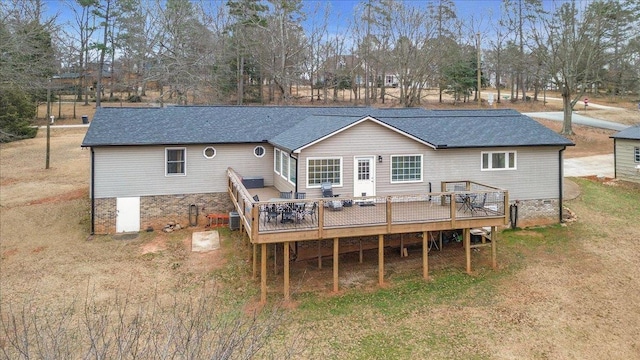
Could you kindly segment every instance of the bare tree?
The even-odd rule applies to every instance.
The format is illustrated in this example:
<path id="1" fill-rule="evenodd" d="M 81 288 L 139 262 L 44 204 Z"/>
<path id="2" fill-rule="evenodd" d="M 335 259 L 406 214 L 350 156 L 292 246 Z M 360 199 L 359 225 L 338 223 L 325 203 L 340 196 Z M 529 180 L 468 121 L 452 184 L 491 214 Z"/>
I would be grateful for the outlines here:
<path id="1" fill-rule="evenodd" d="M 535 22 L 536 16 L 542 12 L 542 4 L 541 0 L 504 0 L 503 7 L 506 16 L 504 22 L 509 30 L 509 33 L 513 35 L 512 41 L 518 48 L 517 56 L 514 60 L 515 78 L 515 90 L 513 99 L 518 100 L 518 93 L 522 91 L 522 100 L 526 102 L 527 98 L 526 94 L 528 85 L 527 82 L 528 72 L 530 68 L 528 62 L 529 55 L 526 51 L 528 46 L 526 42 L 526 34 L 533 30 Z"/>
<path id="2" fill-rule="evenodd" d="M 421 100 L 422 90 L 426 84 L 431 73 L 429 65 L 438 54 L 429 51 L 429 39 L 433 38 L 436 32 L 435 22 L 429 21 L 426 11 L 407 3 L 394 2 L 391 12 L 393 15 L 391 31 L 391 41 L 394 47 L 391 53 L 391 58 L 397 69 L 400 92 L 400 104 L 407 107 L 418 106 Z"/>
<path id="3" fill-rule="evenodd" d="M 88 295 L 84 302 L 73 301 L 60 306 L 40 308 L 29 302 L 21 305 L 5 304 L 0 319 L 0 336 L 2 340 L 0 355 L 7 359 L 60 359 L 83 358 L 106 359 L 158 359 L 177 358 L 200 359 L 206 358 L 219 359 L 248 359 L 270 352 L 265 346 L 268 339 L 286 321 L 286 314 L 278 303 L 251 314 L 220 309 L 219 295 L 203 286 L 201 293 L 182 296 L 176 295 L 169 302 L 157 295 L 148 302 L 133 301 L 131 294 L 118 295 L 106 301 L 98 301 L 94 295 Z"/>
<path id="4" fill-rule="evenodd" d="M 560 89 L 563 102 L 564 121 L 561 133 L 565 135 L 572 135 L 572 114 L 573 108 L 593 82 L 595 74 L 608 45 L 605 35 L 605 27 L 601 24 L 606 20 L 600 11 L 579 11 L 574 0 L 570 2 L 562 3 L 553 13 L 541 13 L 540 20 L 541 26 L 534 31 L 534 38 L 540 48 L 547 50 L 541 53 L 541 57 L 548 66 L 551 79 Z"/>

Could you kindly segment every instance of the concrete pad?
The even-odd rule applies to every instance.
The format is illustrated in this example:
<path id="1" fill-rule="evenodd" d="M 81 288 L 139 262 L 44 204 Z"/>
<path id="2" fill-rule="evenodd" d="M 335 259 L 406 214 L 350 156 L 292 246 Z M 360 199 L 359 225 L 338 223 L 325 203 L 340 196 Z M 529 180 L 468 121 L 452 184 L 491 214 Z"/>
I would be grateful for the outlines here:
<path id="1" fill-rule="evenodd" d="M 202 232 L 194 232 L 192 235 L 192 252 L 206 252 L 219 249 L 220 247 L 220 243 L 219 234 L 217 230 Z"/>
<path id="2" fill-rule="evenodd" d="M 614 158 L 613 154 L 607 154 L 603 155 L 598 155 L 576 158 L 564 159 L 564 176 L 571 177 L 596 176 L 602 176 L 612 178 L 614 177 Z"/>
<path id="3" fill-rule="evenodd" d="M 563 199 L 566 200 L 572 200 L 576 198 L 580 195 L 580 187 L 574 182 L 568 179 L 564 179 L 563 184 Z"/>

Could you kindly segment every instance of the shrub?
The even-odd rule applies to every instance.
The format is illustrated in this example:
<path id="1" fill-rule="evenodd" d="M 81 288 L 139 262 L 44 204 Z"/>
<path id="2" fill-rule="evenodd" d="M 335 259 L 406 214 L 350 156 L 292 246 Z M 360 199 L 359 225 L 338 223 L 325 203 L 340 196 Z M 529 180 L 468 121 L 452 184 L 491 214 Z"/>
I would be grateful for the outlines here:
<path id="1" fill-rule="evenodd" d="M 142 99 L 140 95 L 130 95 L 127 99 L 128 102 L 135 103 L 142 102 Z"/>
<path id="2" fill-rule="evenodd" d="M 33 138 L 37 132 L 37 128 L 31 126 L 31 122 L 35 115 L 36 111 L 35 105 L 30 96 L 21 90 L 16 88 L 11 89 L 0 89 L 0 142 L 7 142 L 29 138 Z"/>

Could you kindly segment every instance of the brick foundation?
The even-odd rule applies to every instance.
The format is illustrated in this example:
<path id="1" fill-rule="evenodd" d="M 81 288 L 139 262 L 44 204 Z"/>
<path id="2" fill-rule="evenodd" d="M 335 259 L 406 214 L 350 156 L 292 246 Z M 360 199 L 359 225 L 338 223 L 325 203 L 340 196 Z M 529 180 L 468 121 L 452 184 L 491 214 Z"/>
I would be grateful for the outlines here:
<path id="1" fill-rule="evenodd" d="M 544 200 L 534 200 L 518 201 L 518 214 L 517 225 L 519 227 L 524 227 L 536 225 L 546 225 L 560 222 L 559 221 L 559 201 L 556 199 L 548 199 Z"/>
<path id="2" fill-rule="evenodd" d="M 159 230 L 170 221 L 174 221 L 184 226 L 189 226 L 189 209 L 191 204 L 195 204 L 198 212 L 197 223 L 200 226 L 208 223 L 207 213 L 227 213 L 234 210 L 228 193 L 209 193 L 207 194 L 186 194 L 176 195 L 142 196 L 140 200 L 140 229 L 144 230 L 150 227 Z M 116 233 L 116 198 L 97 198 L 95 202 L 94 233 L 99 234 Z"/>

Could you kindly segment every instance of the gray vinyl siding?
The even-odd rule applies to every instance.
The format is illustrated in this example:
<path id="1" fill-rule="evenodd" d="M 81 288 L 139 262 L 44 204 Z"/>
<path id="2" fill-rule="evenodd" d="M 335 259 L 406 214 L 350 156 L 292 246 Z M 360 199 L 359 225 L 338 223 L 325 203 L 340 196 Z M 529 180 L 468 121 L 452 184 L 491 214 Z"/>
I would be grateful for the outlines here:
<path id="1" fill-rule="evenodd" d="M 165 176 L 165 147 L 177 148 L 181 146 L 130 146 L 98 147 L 94 148 L 94 164 L 95 168 L 94 181 L 96 198 L 183 194 L 227 192 L 227 168 L 231 167 L 242 176 L 264 176 L 265 187 L 273 185 L 273 147 L 268 144 L 211 144 L 213 145 L 194 145 L 186 146 L 186 176 Z M 208 146 L 212 146 L 217 150 L 214 158 L 208 159 L 203 156 L 203 149 Z M 262 145 L 267 152 L 260 159 L 254 155 L 254 148 L 258 145 Z"/>
<path id="2" fill-rule="evenodd" d="M 430 152 L 435 156 L 429 156 L 426 178 L 434 184 L 434 190 L 440 189 L 440 181 L 469 180 L 508 190 L 511 201 L 524 200 L 558 198 L 559 194 L 559 147 L 518 147 L 514 148 L 453 149 Z M 488 151 L 497 151 L 501 152 L 516 151 L 516 170 L 503 170 L 481 171 L 481 153 Z"/>
<path id="3" fill-rule="evenodd" d="M 511 200 L 547 199 L 559 197 L 559 147 L 539 147 L 456 149 L 444 149 L 436 150 L 415 140 L 372 122 L 364 122 L 302 150 L 300 156 L 298 180 L 300 191 L 307 187 L 307 157 L 342 157 L 343 186 L 334 188 L 334 193 L 349 196 L 353 195 L 354 156 L 374 156 L 376 169 L 376 195 L 421 193 L 429 191 L 429 182 L 433 192 L 440 191 L 442 181 L 470 180 L 509 190 Z M 409 183 L 391 183 L 391 155 L 412 155 L 423 154 L 423 178 L 421 182 Z M 481 155 L 482 151 L 515 151 L 517 155 L 517 170 L 509 170 L 481 171 Z M 320 196 L 320 190 L 316 188 L 306 189 L 308 196 Z M 382 163 L 377 162 L 378 155 L 382 155 Z"/>
<path id="4" fill-rule="evenodd" d="M 640 164 L 635 162 L 634 154 L 634 150 L 636 147 L 640 147 L 640 140 L 620 139 L 615 139 L 615 151 L 616 157 L 615 161 L 616 167 L 616 177 L 619 179 L 634 182 L 640 182 L 640 173 L 635 167 Z"/>
<path id="5" fill-rule="evenodd" d="M 334 194 L 344 194 L 348 196 L 353 196 L 354 162 L 354 156 L 373 156 L 375 164 L 376 195 L 425 192 L 425 182 L 409 183 L 403 184 L 391 183 L 390 176 L 390 155 L 397 155 L 424 154 L 428 147 L 403 135 L 371 121 L 366 121 L 332 136 L 303 150 L 300 155 L 298 181 L 300 189 L 307 187 L 307 158 L 312 157 L 342 158 L 342 186 L 334 186 L 333 190 Z M 307 196 L 320 196 L 321 192 L 319 188 L 306 189 Z M 379 155 L 384 158 L 380 164 L 377 159 Z"/>

